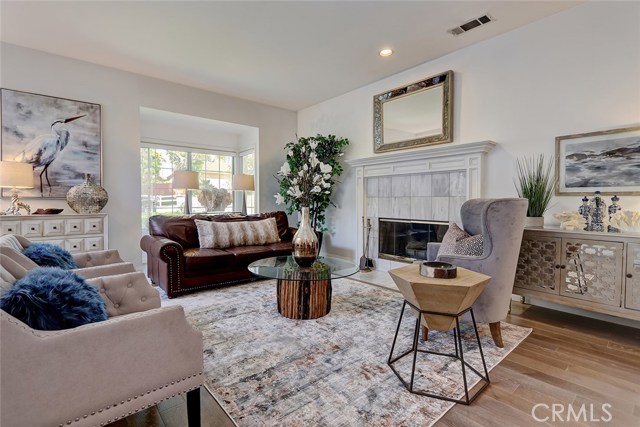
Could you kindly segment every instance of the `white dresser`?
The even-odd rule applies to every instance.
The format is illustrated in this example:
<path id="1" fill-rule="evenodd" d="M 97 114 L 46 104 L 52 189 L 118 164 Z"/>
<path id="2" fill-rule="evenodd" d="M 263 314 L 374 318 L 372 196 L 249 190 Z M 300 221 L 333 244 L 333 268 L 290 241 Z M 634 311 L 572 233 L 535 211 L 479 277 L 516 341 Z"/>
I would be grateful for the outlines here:
<path id="1" fill-rule="evenodd" d="M 56 244 L 62 246 L 72 253 L 102 250 L 108 248 L 108 219 L 107 214 L 67 215 L 57 214 L 59 215 L 33 215 L 11 216 L 0 216 L 0 234 L 16 234 L 21 235 L 32 241 L 45 242 Z"/>

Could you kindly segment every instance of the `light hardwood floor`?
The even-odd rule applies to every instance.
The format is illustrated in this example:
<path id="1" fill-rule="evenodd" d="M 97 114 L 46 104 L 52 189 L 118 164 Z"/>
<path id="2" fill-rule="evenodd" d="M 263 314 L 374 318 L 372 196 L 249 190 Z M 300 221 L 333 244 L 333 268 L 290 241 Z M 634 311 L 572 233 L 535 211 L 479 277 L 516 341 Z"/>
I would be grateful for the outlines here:
<path id="1" fill-rule="evenodd" d="M 505 321 L 535 329 L 529 337 L 490 372 L 491 384 L 471 406 L 456 405 L 435 425 L 439 427 L 464 427 L 589 426 L 640 427 L 640 330 L 539 307 L 514 302 L 511 313 Z M 186 401 L 184 397 L 176 397 L 111 425 L 108 427 L 186 427 Z M 207 391 L 202 390 L 202 427 L 225 427 L 234 425 Z M 570 404 L 577 413 L 584 404 L 588 421 L 593 406 L 593 418 L 607 417 L 601 408 L 604 403 L 610 404 L 611 422 L 584 422 L 566 421 L 567 411 Z M 551 419 L 553 404 L 563 405 L 564 411 L 557 414 L 565 421 Z M 542 404 L 535 410 L 538 418 L 549 418 L 547 422 L 536 422 L 531 413 L 535 404 Z"/>

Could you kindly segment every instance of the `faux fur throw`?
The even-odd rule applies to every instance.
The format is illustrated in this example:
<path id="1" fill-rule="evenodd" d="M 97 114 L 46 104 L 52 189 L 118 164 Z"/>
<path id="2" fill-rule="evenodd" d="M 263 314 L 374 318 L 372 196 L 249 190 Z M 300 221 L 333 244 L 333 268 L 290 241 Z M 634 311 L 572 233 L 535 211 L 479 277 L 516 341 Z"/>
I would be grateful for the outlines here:
<path id="1" fill-rule="evenodd" d="M 244 221 L 222 222 L 209 221 L 196 219 L 195 222 L 198 232 L 199 242 L 200 248 L 224 248 L 238 246 L 261 245 L 279 242 L 280 240 L 275 218 L 268 218 L 268 219 L 257 221 Z"/>
<path id="2" fill-rule="evenodd" d="M 60 246 L 48 243 L 38 242 L 34 242 L 22 252 L 23 254 L 42 267 L 58 267 L 67 270 L 77 268 L 75 261 L 70 253 Z"/>
<path id="3" fill-rule="evenodd" d="M 48 268 L 37 268 L 31 271 L 24 277 L 16 282 L 13 287 L 4 292 L 0 300 L 0 308 L 31 327 L 40 330 L 58 330 L 72 328 L 89 323 L 107 320 L 106 306 L 97 289 L 86 283 L 84 279 L 72 272 L 50 267 Z"/>

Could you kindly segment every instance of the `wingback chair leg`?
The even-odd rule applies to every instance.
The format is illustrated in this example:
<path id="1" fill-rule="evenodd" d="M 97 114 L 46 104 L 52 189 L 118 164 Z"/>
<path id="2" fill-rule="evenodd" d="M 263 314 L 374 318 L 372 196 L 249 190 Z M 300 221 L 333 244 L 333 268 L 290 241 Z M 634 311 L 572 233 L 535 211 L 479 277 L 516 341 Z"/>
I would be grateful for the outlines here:
<path id="1" fill-rule="evenodd" d="M 497 347 L 503 348 L 504 346 L 501 333 L 501 329 L 500 322 L 491 322 L 493 323 L 489 323 L 491 334 L 494 341 Z"/>
<path id="2" fill-rule="evenodd" d="M 188 427 L 200 427 L 201 425 L 200 395 L 200 388 L 197 388 L 188 392 L 187 393 L 187 405 Z"/>

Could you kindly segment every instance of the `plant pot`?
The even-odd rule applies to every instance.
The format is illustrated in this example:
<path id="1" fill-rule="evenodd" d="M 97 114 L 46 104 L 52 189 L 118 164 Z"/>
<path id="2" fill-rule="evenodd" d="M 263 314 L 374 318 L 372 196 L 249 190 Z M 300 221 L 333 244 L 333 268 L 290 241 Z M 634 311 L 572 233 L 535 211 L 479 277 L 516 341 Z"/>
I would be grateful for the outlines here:
<path id="1" fill-rule="evenodd" d="M 526 218 L 525 225 L 526 228 L 544 228 L 544 217 L 531 217 L 527 216 Z"/>

